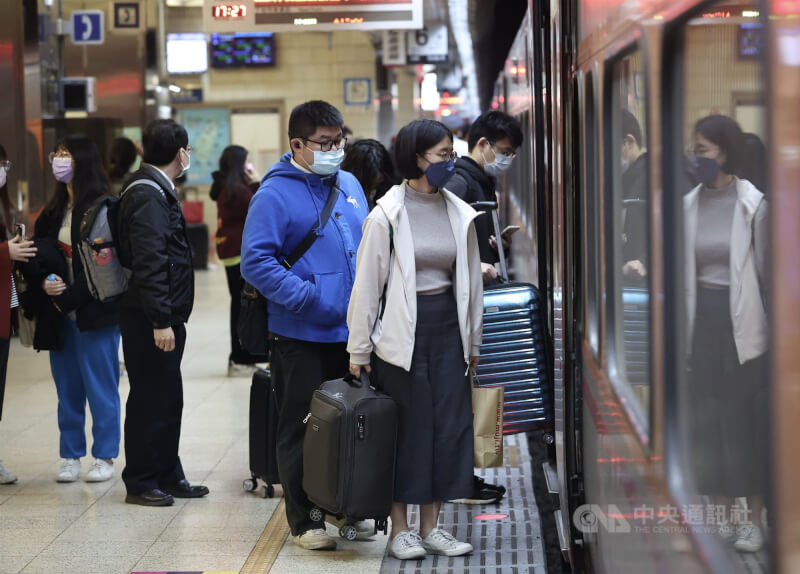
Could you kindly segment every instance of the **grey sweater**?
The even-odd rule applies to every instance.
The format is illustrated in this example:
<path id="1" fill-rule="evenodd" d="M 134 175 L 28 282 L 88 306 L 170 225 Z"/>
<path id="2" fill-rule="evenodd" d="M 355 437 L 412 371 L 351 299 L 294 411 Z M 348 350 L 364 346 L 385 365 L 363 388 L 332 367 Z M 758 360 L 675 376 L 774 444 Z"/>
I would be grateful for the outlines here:
<path id="1" fill-rule="evenodd" d="M 439 193 L 421 193 L 407 187 L 405 198 L 405 205 L 413 237 L 416 271 L 417 295 L 432 295 L 446 292 L 452 288 L 452 277 L 454 272 L 456 259 L 456 245 L 444 197 Z"/>
<path id="2" fill-rule="evenodd" d="M 697 282 L 704 287 L 714 289 L 728 289 L 731 283 L 730 262 L 731 235 L 734 212 L 737 201 L 736 181 L 735 177 L 731 184 L 719 189 L 710 188 L 703 186 L 700 191 L 698 201 L 698 221 L 695 248 L 697 271 Z"/>

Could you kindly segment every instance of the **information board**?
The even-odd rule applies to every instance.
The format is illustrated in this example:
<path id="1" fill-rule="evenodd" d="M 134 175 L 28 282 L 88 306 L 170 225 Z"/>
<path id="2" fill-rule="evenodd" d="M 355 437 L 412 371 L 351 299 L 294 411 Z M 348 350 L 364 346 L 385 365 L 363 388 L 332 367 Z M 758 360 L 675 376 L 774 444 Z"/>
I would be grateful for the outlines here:
<path id="1" fill-rule="evenodd" d="M 275 32 L 355 30 L 418 29 L 423 25 L 423 0 L 205 0 L 203 11 L 204 32 L 211 33 Z"/>

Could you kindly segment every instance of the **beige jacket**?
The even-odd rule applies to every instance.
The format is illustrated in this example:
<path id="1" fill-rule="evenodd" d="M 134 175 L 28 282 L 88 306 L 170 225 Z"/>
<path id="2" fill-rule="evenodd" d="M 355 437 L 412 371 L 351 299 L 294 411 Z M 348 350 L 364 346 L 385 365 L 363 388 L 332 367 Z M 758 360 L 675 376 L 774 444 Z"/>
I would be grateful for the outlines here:
<path id="1" fill-rule="evenodd" d="M 363 233 L 358 252 L 356 274 L 347 316 L 349 335 L 347 348 L 352 363 L 362 365 L 369 364 L 372 350 L 384 361 L 410 371 L 414 347 L 417 317 L 416 298 L 416 272 L 413 241 L 407 213 L 404 204 L 407 182 L 390 189 L 381 199 L 364 222 Z M 478 356 L 481 342 L 483 317 L 483 286 L 477 238 L 473 222 L 478 213 L 455 195 L 446 190 L 442 190 L 457 247 L 456 266 L 453 282 L 465 363 L 473 356 Z M 384 285 L 386 285 L 386 308 L 383 318 L 379 319 L 381 301 Z M 390 257 L 390 225 L 395 249 Z"/>
<path id="2" fill-rule="evenodd" d="M 768 335 L 767 317 L 764 305 L 765 294 L 761 292 L 761 286 L 766 284 L 766 270 L 768 231 L 767 222 L 767 205 L 763 194 L 747 180 L 736 178 L 737 201 L 732 224 L 730 254 L 731 285 L 730 290 L 730 312 L 739 360 L 742 364 L 767 352 Z M 701 185 L 697 187 L 684 197 L 686 285 L 686 299 L 689 328 L 688 349 L 690 353 L 696 312 L 696 271 L 695 244 L 698 225 L 698 204 Z"/>

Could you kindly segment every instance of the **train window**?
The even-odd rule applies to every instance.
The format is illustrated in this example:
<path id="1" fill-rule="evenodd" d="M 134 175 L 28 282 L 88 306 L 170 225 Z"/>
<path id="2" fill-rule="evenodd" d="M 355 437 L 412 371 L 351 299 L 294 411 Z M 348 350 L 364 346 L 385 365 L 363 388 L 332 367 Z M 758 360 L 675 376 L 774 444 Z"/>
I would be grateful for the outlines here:
<path id="1" fill-rule="evenodd" d="M 600 305 L 600 241 L 599 228 L 600 220 L 597 178 L 597 164 L 598 142 L 595 87 L 595 73 L 586 73 L 584 88 L 584 138 L 585 143 L 583 169 L 584 217 L 585 249 L 585 276 L 587 281 L 586 298 L 586 325 L 588 337 L 593 354 L 598 358 L 600 353 L 599 315 Z"/>
<path id="2" fill-rule="evenodd" d="M 698 502 L 712 503 L 715 513 L 704 523 L 715 528 L 713 540 L 742 571 L 768 571 L 765 537 L 771 526 L 764 506 L 769 480 L 769 391 L 768 354 L 769 279 L 764 267 L 769 257 L 767 207 L 769 192 L 766 176 L 767 130 L 764 82 L 766 44 L 760 2 L 746 0 L 705 5 L 702 13 L 695 14 L 681 27 L 672 92 L 662 97 L 675 112 L 668 120 L 670 168 L 665 176 L 665 195 L 671 204 L 675 223 L 665 230 L 674 245 L 675 310 L 680 321 L 671 357 L 678 387 L 676 411 L 682 459 L 680 469 Z"/>
<path id="3" fill-rule="evenodd" d="M 631 390 L 639 407 L 637 414 L 641 417 L 649 413 L 650 395 L 650 353 L 649 270 L 650 266 L 649 213 L 649 155 L 647 151 L 646 95 L 642 49 L 638 48 L 615 60 L 609 68 L 608 87 L 612 92 L 607 100 L 610 121 L 603 137 L 606 143 L 608 183 L 606 193 L 609 208 L 606 215 L 610 230 L 608 237 L 610 255 L 607 270 L 608 291 L 611 295 L 609 302 L 609 363 L 611 376 L 615 383 L 626 385 Z"/>

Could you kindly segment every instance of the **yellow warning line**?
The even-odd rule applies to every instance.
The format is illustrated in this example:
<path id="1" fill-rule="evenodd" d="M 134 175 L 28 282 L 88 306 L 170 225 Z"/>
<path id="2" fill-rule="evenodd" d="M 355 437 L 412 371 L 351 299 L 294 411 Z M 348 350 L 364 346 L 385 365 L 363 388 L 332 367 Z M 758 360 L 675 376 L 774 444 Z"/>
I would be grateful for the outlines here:
<path id="1" fill-rule="evenodd" d="M 240 574 L 265 574 L 270 571 L 276 559 L 288 536 L 290 530 L 285 515 L 285 502 L 282 498 L 243 567 Z"/>

